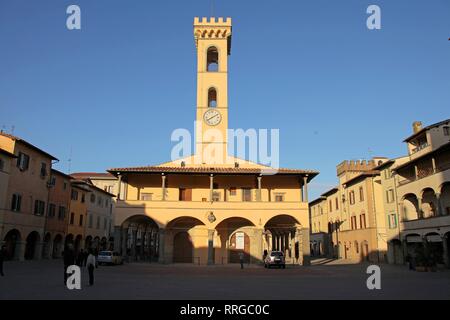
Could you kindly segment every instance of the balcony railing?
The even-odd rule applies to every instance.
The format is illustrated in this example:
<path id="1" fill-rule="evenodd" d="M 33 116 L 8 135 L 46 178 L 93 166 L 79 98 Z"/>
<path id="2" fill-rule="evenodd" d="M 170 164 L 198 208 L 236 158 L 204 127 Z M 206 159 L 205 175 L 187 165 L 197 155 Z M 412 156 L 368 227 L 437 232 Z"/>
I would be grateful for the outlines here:
<path id="1" fill-rule="evenodd" d="M 412 148 L 412 153 L 410 154 L 413 154 L 419 151 L 424 149 L 430 145 L 428 143 L 424 143 L 420 145 L 413 149 Z"/>
<path id="2" fill-rule="evenodd" d="M 408 177 L 398 181 L 398 185 L 401 186 L 405 185 L 412 182 L 419 180 L 437 173 L 445 171 L 450 169 L 450 163 L 442 163 L 444 164 L 440 164 L 434 169 L 431 167 L 424 168 L 420 169 L 418 169 L 417 176 L 415 177 Z"/>

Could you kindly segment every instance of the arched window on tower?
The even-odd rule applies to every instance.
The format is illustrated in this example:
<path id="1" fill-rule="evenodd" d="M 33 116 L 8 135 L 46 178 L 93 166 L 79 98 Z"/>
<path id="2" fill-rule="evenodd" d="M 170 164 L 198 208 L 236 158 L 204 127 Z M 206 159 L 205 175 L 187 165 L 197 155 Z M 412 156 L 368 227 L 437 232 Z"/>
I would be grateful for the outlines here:
<path id="1" fill-rule="evenodd" d="M 210 88 L 208 91 L 208 108 L 217 107 L 217 93 L 215 88 Z"/>
<path id="2" fill-rule="evenodd" d="M 207 71 L 209 72 L 214 71 L 218 71 L 218 52 L 216 47 L 210 47 L 207 52 Z"/>

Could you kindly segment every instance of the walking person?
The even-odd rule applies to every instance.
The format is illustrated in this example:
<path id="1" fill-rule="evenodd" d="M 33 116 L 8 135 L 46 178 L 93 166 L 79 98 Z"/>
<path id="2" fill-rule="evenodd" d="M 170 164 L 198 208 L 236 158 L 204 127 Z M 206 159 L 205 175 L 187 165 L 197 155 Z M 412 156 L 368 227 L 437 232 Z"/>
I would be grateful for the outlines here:
<path id="1" fill-rule="evenodd" d="M 65 249 L 63 254 L 64 270 L 64 285 L 66 285 L 68 276 L 67 274 L 67 270 L 70 265 L 74 265 L 75 263 L 75 255 L 73 250 L 73 246 L 70 244 L 68 244 Z"/>
<path id="2" fill-rule="evenodd" d="M 239 252 L 239 257 L 241 269 L 245 268 L 244 267 L 244 254 L 241 250 L 241 252 Z"/>
<path id="3" fill-rule="evenodd" d="M 97 265 L 96 263 L 96 259 L 91 249 L 89 250 L 89 254 L 87 258 L 87 262 L 86 263 L 89 275 L 89 286 L 93 286 L 94 282 L 94 269 Z"/>
<path id="4" fill-rule="evenodd" d="M 6 250 L 6 246 L 4 245 L 3 245 L 0 250 L 0 276 L 4 276 L 3 264 L 7 254 Z"/>

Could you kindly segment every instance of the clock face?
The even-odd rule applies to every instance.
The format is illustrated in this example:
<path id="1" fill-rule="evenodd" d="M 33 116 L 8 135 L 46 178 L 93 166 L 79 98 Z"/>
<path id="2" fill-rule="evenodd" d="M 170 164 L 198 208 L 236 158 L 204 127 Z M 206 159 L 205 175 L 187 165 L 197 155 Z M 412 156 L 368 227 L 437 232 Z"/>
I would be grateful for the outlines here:
<path id="1" fill-rule="evenodd" d="M 213 126 L 214 126 L 218 125 L 221 121 L 221 115 L 219 111 L 215 109 L 208 109 L 204 114 L 204 120 L 208 125 Z"/>

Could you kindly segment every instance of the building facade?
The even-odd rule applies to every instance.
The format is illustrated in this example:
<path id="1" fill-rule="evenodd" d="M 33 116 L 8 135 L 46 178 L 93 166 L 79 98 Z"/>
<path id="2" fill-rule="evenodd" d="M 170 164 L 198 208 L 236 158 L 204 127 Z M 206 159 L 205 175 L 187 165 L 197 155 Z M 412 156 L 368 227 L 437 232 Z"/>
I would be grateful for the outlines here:
<path id="1" fill-rule="evenodd" d="M 64 247 L 64 243 L 67 233 L 71 196 L 71 177 L 57 170 L 52 169 L 51 174 L 49 192 L 49 198 L 46 217 L 45 230 L 45 234 L 43 244 L 43 258 L 61 258 Z"/>
<path id="2" fill-rule="evenodd" d="M 132 259 L 154 259 L 164 263 L 182 262 L 204 264 L 221 264 L 239 262 L 239 252 L 243 253 L 248 263 L 261 262 L 264 253 L 273 250 L 283 250 L 289 263 L 309 264 L 309 226 L 307 185 L 318 172 L 308 170 L 276 169 L 227 155 L 228 103 L 228 59 L 231 49 L 231 19 L 215 18 L 194 18 L 194 36 L 197 49 L 197 107 L 196 112 L 197 128 L 195 155 L 154 166 L 127 168 L 113 168 L 108 171 L 118 178 L 118 184 L 115 220 L 115 248 Z"/>
<path id="3" fill-rule="evenodd" d="M 52 161 L 57 159 L 51 155 L 24 140 L 12 135 L 4 133 L 0 133 L 0 148 L 17 157 L 10 167 L 9 178 L 6 196 L 6 204 L 1 213 L 0 239 L 2 239 L 7 248 L 9 257 L 20 260 L 29 259 L 37 259 L 41 258 L 42 252 L 42 243 L 44 235 L 46 207 L 48 203 L 49 190 L 49 180 Z"/>
<path id="4" fill-rule="evenodd" d="M 417 257 L 421 252 L 432 256 L 435 263 L 449 266 L 450 206 L 450 119 L 423 128 L 421 122 L 414 122 L 413 127 L 413 134 L 403 141 L 407 144 L 408 154 L 407 161 L 395 167 L 397 197 L 399 204 L 399 210 L 401 214 L 400 231 L 398 239 L 392 240 L 397 247 L 402 244 L 404 257 Z"/>
<path id="5" fill-rule="evenodd" d="M 379 171 L 374 168 L 388 160 L 378 157 L 368 161 L 344 161 L 337 166 L 338 186 L 324 193 L 317 199 L 310 203 L 311 222 L 317 226 L 320 219 L 320 228 L 313 232 L 311 238 L 321 237 L 322 241 L 329 241 L 321 248 L 327 248 L 328 257 L 347 259 L 356 262 L 366 261 L 377 262 L 382 262 L 386 260 L 387 249 L 385 219 L 385 213 L 383 205 L 383 190 Z M 325 220 L 327 225 L 323 226 Z"/>

